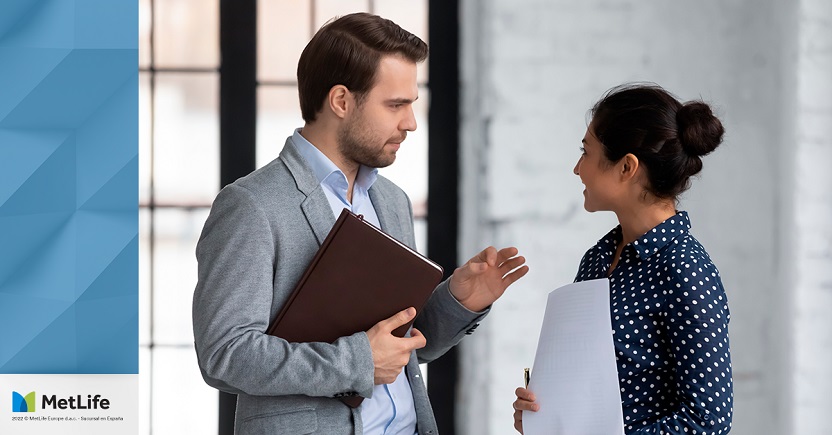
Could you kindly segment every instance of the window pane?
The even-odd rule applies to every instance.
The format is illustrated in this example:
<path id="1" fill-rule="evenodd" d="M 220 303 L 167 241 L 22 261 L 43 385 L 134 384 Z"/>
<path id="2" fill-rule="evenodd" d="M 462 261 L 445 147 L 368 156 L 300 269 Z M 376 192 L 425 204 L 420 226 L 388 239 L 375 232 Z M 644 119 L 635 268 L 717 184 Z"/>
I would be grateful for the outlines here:
<path id="1" fill-rule="evenodd" d="M 150 49 L 150 39 L 151 19 L 150 0 L 139 0 L 139 68 L 149 68 L 151 56 Z"/>
<path id="2" fill-rule="evenodd" d="M 150 137 L 151 133 L 150 122 L 151 118 L 150 103 L 150 73 L 140 72 L 139 75 L 139 200 L 140 204 L 148 204 L 150 193 L 150 176 L 151 172 L 150 157 Z"/>
<path id="3" fill-rule="evenodd" d="M 428 4 L 427 0 L 375 0 L 374 5 L 374 13 L 383 17 L 391 20 L 406 30 L 414 34 L 429 44 L 428 35 Z M 417 78 L 420 84 L 425 84 L 428 80 L 427 61 L 418 65 L 417 74 Z"/>
<path id="4" fill-rule="evenodd" d="M 218 75 L 211 73 L 157 73 L 154 106 L 155 135 L 153 167 L 155 204 L 198 205 L 210 205 L 219 190 L 219 130 L 218 107 Z"/>
<path id="5" fill-rule="evenodd" d="M 296 81 L 297 62 L 303 49 L 311 37 L 311 9 L 310 0 L 258 0 L 258 80 L 291 81 Z"/>
<path id="6" fill-rule="evenodd" d="M 183 348 L 154 348 L 153 353 L 152 409 L 153 415 L 152 427 L 154 435 L 201 435 L 218 433 L 218 392 L 204 383 L 198 368 L 195 352 L 192 346 Z"/>
<path id="7" fill-rule="evenodd" d="M 427 257 L 427 222 L 426 218 L 422 217 L 415 217 L 414 220 L 414 229 L 416 245 L 416 251 Z"/>
<path id="8" fill-rule="evenodd" d="M 369 12 L 369 4 L 368 0 L 315 0 L 315 31 L 331 19 L 337 16 L 341 16 L 356 12 Z"/>
<path id="9" fill-rule="evenodd" d="M 257 167 L 261 167 L 268 163 L 278 156 L 284 145 L 286 138 L 292 135 L 295 129 L 304 126 L 300 111 L 297 89 L 293 87 L 261 86 L 258 90 L 257 146 L 256 155 Z"/>
<path id="10" fill-rule="evenodd" d="M 150 333 L 150 323 L 151 319 L 150 312 L 150 302 L 151 298 L 150 291 L 150 261 L 151 257 L 150 246 L 150 226 L 151 214 L 149 209 L 140 207 L 139 212 L 139 315 L 139 345 L 149 345 L 151 340 Z"/>
<path id="11" fill-rule="evenodd" d="M 193 343 L 192 320 L 191 312 L 193 292 L 197 281 L 197 264 L 194 251 L 201 231 L 210 209 L 204 208 L 193 210 L 171 209 L 157 209 L 154 214 L 154 235 L 155 239 L 153 265 L 154 269 L 153 287 L 154 344 L 188 345 Z"/>
<path id="12" fill-rule="evenodd" d="M 138 406 L 139 428 L 138 435 L 150 435 L 150 397 L 151 375 L 151 352 L 147 346 L 141 346 L 139 350 L 139 401 Z"/>
<path id="13" fill-rule="evenodd" d="M 219 22 L 218 18 L 219 8 L 217 0 L 155 0 L 154 5 L 154 66 L 159 67 L 203 67 L 214 68 L 219 65 Z"/>
<path id="14" fill-rule="evenodd" d="M 410 132 L 397 154 L 396 161 L 390 166 L 380 169 L 379 173 L 390 179 L 405 191 L 413 202 L 414 216 L 425 216 L 427 212 L 428 140 L 427 112 L 429 105 L 429 93 L 427 89 L 419 87 L 419 99 L 414 103 L 413 107 L 418 127 L 414 132 Z M 454 185 L 448 188 L 456 188 Z"/>

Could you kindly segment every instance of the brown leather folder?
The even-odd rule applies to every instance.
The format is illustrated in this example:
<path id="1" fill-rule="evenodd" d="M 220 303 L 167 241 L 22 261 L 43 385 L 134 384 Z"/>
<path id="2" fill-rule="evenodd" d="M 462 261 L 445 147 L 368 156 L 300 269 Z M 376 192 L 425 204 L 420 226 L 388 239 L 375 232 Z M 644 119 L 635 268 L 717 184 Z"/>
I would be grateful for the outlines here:
<path id="1" fill-rule="evenodd" d="M 348 210 L 344 209 L 290 296 L 268 329 L 268 334 L 280 337 L 290 342 L 332 342 L 341 337 L 368 330 L 377 323 L 412 305 L 419 313 L 443 277 L 442 267 L 421 255 Z M 350 406 L 357 407 L 363 399 L 360 395 L 340 398 Z M 394 335 L 403 337 L 413 322 L 393 330 Z"/>

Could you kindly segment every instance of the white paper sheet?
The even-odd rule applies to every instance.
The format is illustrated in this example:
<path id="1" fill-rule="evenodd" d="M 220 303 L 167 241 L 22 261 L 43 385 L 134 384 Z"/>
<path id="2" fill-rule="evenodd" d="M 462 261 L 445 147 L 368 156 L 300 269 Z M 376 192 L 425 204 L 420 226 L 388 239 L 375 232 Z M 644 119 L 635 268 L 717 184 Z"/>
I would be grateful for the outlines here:
<path id="1" fill-rule="evenodd" d="M 621 403 L 610 315 L 609 282 L 606 278 L 570 284 L 552 291 L 549 295 L 530 381 L 529 388 L 535 395 L 540 408 L 538 412 L 523 411 L 524 435 L 623 435 L 624 431 Z"/>

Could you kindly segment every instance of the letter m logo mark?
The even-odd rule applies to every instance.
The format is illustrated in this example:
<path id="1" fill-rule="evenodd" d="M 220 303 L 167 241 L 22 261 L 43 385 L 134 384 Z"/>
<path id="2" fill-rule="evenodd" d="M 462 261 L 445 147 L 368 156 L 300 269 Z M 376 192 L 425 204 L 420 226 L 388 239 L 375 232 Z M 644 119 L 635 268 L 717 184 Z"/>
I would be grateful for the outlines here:
<path id="1" fill-rule="evenodd" d="M 13 391 L 12 394 L 12 404 L 13 412 L 35 412 L 35 392 L 33 391 L 24 396 L 17 392 Z"/>

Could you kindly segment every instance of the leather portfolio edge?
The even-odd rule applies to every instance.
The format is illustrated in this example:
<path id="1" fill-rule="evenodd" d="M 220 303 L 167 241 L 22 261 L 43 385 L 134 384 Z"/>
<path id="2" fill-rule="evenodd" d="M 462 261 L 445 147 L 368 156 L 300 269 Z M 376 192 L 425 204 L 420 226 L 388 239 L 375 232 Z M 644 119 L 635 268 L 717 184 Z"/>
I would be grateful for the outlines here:
<path id="1" fill-rule="evenodd" d="M 324 241 L 318 249 L 303 274 L 301 278 L 293 289 L 290 295 L 275 318 L 269 326 L 267 330 L 267 335 L 277 336 L 276 332 L 276 328 L 299 294 L 301 289 L 313 272 L 320 259 L 324 254 L 328 247 L 331 243 L 337 231 L 344 223 L 348 217 L 348 212 L 345 208 L 346 213 L 343 211 L 334 224 Z"/>
<path id="2" fill-rule="evenodd" d="M 279 337 L 275 332 L 281 320 L 299 294 L 301 289 L 313 272 L 320 259 L 324 255 L 339 229 L 351 216 L 360 222 L 399 246 L 413 254 L 420 257 L 435 268 L 437 274 L 436 285 L 440 284 L 445 273 L 442 266 L 434 262 L 375 226 L 364 220 L 362 216 L 356 215 L 344 208 L 323 242 L 310 262 L 301 278 L 293 289 L 289 297 L 275 318 L 269 326 L 266 334 Z M 430 297 L 430 295 L 418 306 L 413 306 L 417 313 L 413 320 L 393 330 L 392 334 L 398 337 L 403 337 L 410 328 Z M 358 408 L 365 398 L 361 396 L 342 396 L 337 398 L 351 408 Z"/>

